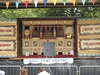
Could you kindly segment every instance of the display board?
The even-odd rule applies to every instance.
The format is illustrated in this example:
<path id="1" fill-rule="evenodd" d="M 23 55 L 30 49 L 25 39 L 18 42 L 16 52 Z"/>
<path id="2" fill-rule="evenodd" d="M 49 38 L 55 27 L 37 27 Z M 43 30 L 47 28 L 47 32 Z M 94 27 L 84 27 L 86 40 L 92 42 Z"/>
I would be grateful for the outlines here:
<path id="1" fill-rule="evenodd" d="M 78 55 L 81 56 L 85 57 L 96 56 L 96 57 L 100 56 L 100 23 L 99 19 L 91 19 L 85 20 L 86 19 L 82 20 L 79 20 L 78 25 L 78 29 L 77 27 L 78 31 Z"/>
<path id="2" fill-rule="evenodd" d="M 3 57 L 5 58 L 12 57 L 17 57 L 17 26 L 16 22 L 2 21 L 0 21 L 0 57 L 4 58 Z"/>

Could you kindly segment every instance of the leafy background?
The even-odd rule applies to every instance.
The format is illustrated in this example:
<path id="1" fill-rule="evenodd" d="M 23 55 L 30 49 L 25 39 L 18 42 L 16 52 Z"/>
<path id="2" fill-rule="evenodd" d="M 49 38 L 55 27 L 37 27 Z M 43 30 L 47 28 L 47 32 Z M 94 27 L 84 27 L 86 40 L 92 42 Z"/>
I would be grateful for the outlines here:
<path id="1" fill-rule="evenodd" d="M 94 17 L 99 18 L 100 16 L 100 7 L 83 7 L 77 8 L 71 7 L 73 8 L 38 8 L 24 9 L 0 9 L 0 19 L 14 19 L 18 18 L 31 17 L 72 17 L 87 18 L 96 18 Z"/>

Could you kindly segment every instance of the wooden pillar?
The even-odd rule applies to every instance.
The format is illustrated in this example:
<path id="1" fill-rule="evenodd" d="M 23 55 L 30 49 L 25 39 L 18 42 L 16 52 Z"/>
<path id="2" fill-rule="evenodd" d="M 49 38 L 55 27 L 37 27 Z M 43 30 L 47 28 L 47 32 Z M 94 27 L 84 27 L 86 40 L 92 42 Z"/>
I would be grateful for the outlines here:
<path id="1" fill-rule="evenodd" d="M 61 31 L 63 32 L 62 36 L 63 35 L 64 38 L 64 28 L 63 27 L 65 26 L 61 26 Z"/>
<path id="2" fill-rule="evenodd" d="M 59 32 L 59 26 L 57 26 L 57 32 Z"/>
<path id="3" fill-rule="evenodd" d="M 43 31 L 43 26 L 41 24 L 41 31 Z"/>
<path id="4" fill-rule="evenodd" d="M 43 34 L 42 33 L 42 26 L 40 26 L 40 37 L 41 39 Z"/>
<path id="5" fill-rule="evenodd" d="M 28 75 L 27 72 L 27 70 L 25 69 L 21 69 L 20 71 L 20 75 Z"/>
<path id="6" fill-rule="evenodd" d="M 35 26 L 33 26 L 33 31 L 35 31 Z"/>
<path id="7" fill-rule="evenodd" d="M 32 38 L 32 34 L 33 34 L 32 30 L 32 26 L 30 26 L 30 38 Z"/>
<path id="8" fill-rule="evenodd" d="M 47 32 L 47 25 L 45 25 L 45 32 Z"/>
<path id="9" fill-rule="evenodd" d="M 59 26 L 57 26 L 57 31 L 56 29 L 57 33 L 57 36 L 59 36 Z"/>
<path id="10" fill-rule="evenodd" d="M 39 26 L 37 26 L 37 30 L 39 33 L 40 29 L 39 31 Z"/>
<path id="11" fill-rule="evenodd" d="M 22 36 L 24 40 L 25 38 L 25 32 L 24 34 L 25 30 L 25 26 L 23 26 Z"/>
<path id="12" fill-rule="evenodd" d="M 53 32 L 54 30 L 54 38 L 56 38 L 56 30 L 54 26 L 53 30 L 54 28 Z"/>
<path id="13" fill-rule="evenodd" d="M 51 32 L 51 24 L 49 27 L 49 32 Z"/>
<path id="14" fill-rule="evenodd" d="M 32 37 L 34 37 L 35 26 L 33 26 L 32 29 Z"/>

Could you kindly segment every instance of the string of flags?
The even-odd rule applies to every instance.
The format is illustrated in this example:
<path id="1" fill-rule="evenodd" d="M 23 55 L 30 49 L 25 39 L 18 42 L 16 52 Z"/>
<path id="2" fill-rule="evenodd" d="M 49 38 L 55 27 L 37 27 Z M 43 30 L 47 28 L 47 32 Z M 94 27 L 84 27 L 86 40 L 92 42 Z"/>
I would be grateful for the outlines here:
<path id="1" fill-rule="evenodd" d="M 64 7 L 66 4 L 66 0 L 63 0 Z"/>
<path id="2" fill-rule="evenodd" d="M 57 1 L 57 0 L 53 0 L 54 4 L 55 6 Z"/>
<path id="3" fill-rule="evenodd" d="M 43 0 L 45 6 L 46 8 L 47 1 L 48 0 Z"/>
<path id="4" fill-rule="evenodd" d="M 39 0 L 34 0 L 35 7 L 37 7 L 38 1 Z"/>
<path id="5" fill-rule="evenodd" d="M 19 2 L 17 1 L 14 3 L 16 4 L 16 8 L 18 8 L 19 4 Z"/>
<path id="6" fill-rule="evenodd" d="M 10 2 L 11 1 L 6 1 L 6 8 L 8 9 Z"/>
<path id="7" fill-rule="evenodd" d="M 93 6 L 95 4 L 95 0 L 92 0 Z"/>
<path id="8" fill-rule="evenodd" d="M 39 1 L 40 0 L 33 0 L 34 2 L 35 7 L 37 8 Z M 25 6 L 27 9 L 29 2 L 29 0 L 25 0 Z M 10 1 L 6 1 L 6 7 L 8 10 L 10 3 Z M 16 8 L 20 7 L 19 6 L 20 2 L 18 1 L 15 2 Z M 47 2 L 49 0 L 43 0 L 44 4 L 45 8 L 47 4 Z M 76 0 L 72 0 L 73 6 L 77 5 L 76 4 Z M 81 0 L 81 1 L 84 6 L 87 0 Z M 62 0 L 62 1 L 65 7 L 67 0 Z M 52 0 L 54 4 L 55 6 L 57 2 L 57 0 Z M 92 4 L 95 5 L 95 0 L 92 0 Z"/>
<path id="9" fill-rule="evenodd" d="M 75 6 L 76 0 L 73 0 L 73 6 Z"/>
<path id="10" fill-rule="evenodd" d="M 83 5 L 85 5 L 86 1 L 87 0 L 82 0 Z"/>

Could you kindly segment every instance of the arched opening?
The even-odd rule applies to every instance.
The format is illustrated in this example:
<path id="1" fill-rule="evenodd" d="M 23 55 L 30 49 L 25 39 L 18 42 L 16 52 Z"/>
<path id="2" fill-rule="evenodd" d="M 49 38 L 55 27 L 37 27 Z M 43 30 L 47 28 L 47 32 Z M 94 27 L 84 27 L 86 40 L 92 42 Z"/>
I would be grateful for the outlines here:
<path id="1" fill-rule="evenodd" d="M 37 55 L 39 54 L 34 52 L 33 55 Z"/>
<path id="2" fill-rule="evenodd" d="M 62 52 L 58 52 L 58 55 L 63 55 L 63 53 Z"/>
<path id="3" fill-rule="evenodd" d="M 44 52 L 42 52 L 42 55 L 44 55 Z"/>

